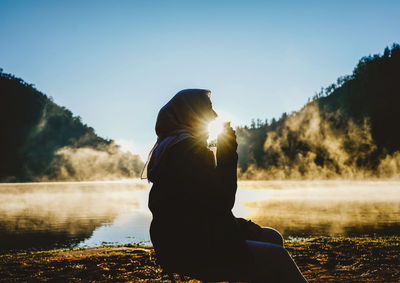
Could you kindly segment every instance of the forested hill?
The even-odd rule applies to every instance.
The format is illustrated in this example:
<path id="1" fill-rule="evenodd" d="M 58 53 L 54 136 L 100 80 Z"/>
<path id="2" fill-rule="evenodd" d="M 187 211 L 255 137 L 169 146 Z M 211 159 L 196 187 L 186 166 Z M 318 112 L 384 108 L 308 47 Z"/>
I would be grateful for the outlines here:
<path id="1" fill-rule="evenodd" d="M 0 146 L 0 181 L 74 180 L 97 180 L 134 177 L 138 175 L 142 165 L 138 156 L 123 152 L 112 140 L 106 140 L 96 135 L 94 129 L 82 123 L 79 116 L 75 116 L 67 109 L 56 104 L 44 94 L 19 78 L 5 73 L 0 68 L 0 129 L 1 133 Z"/>
<path id="2" fill-rule="evenodd" d="M 301 110 L 288 114 L 284 113 L 278 120 L 266 121 L 258 120 L 249 127 L 238 127 L 237 132 L 239 147 L 239 165 L 242 178 L 284 179 L 289 178 L 391 178 L 400 176 L 400 47 L 397 43 L 390 48 L 386 48 L 381 55 L 368 56 L 361 59 L 351 75 L 341 77 L 334 83 L 315 95 Z"/>

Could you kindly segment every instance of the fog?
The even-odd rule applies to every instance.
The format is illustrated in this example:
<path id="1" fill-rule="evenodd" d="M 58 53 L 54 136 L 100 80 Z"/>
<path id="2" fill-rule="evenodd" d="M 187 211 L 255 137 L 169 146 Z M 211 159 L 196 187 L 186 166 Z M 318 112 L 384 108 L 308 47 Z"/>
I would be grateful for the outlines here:
<path id="1" fill-rule="evenodd" d="M 78 181 L 101 180 L 118 180 L 128 178 L 133 178 L 138 177 L 144 165 L 140 157 L 129 152 L 122 151 L 120 147 L 113 142 L 108 145 L 103 145 L 99 148 L 89 147 L 81 147 L 77 148 L 68 146 L 63 147 L 56 151 L 55 156 L 50 166 L 52 173 L 41 177 L 37 181 Z"/>
<path id="2" fill-rule="evenodd" d="M 95 246 L 108 242 L 116 244 L 149 241 L 148 231 L 151 219 L 151 214 L 147 207 L 147 203 L 150 184 L 140 180 L 127 180 L 125 181 L 91 182 L 76 182 L 0 184 L 0 251 L 31 249 L 47 249 L 61 247 Z M 400 181 L 384 181 L 239 181 L 236 201 L 233 211 L 235 216 L 250 219 L 262 226 L 268 226 L 277 229 L 287 238 L 294 237 L 368 235 L 391 235 L 400 233 Z"/>
<path id="3" fill-rule="evenodd" d="M 389 178 L 400 179 L 400 151 L 389 154 L 377 147 L 372 138 L 370 124 L 367 118 L 357 123 L 347 117 L 339 111 L 331 112 L 320 109 L 316 101 L 309 104 L 299 111 L 293 113 L 283 120 L 282 124 L 267 132 L 262 151 L 262 159 L 261 163 L 250 162 L 246 172 L 240 172 L 241 179 L 262 179 L 266 180 L 279 179 L 352 179 Z M 249 142 L 250 138 L 243 134 L 239 139 L 239 147 L 244 151 L 250 146 Z M 239 155 L 247 153 L 239 151 Z"/>
<path id="4" fill-rule="evenodd" d="M 147 186 L 139 181 L 128 181 L 126 182 L 91 182 L 41 183 L 7 184 L 0 184 L 0 250 L 7 250 L 33 247 L 44 248 L 67 247 L 71 245 L 76 245 L 82 241 L 91 237 L 94 231 L 101 226 L 113 223 L 120 214 L 125 211 L 143 210 L 144 201 L 139 196 L 147 193 Z"/>
<path id="5" fill-rule="evenodd" d="M 274 227 L 286 235 L 336 235 L 369 234 L 373 233 L 382 234 L 391 234 L 400 232 L 400 182 L 396 181 L 241 181 L 235 211 L 239 214 L 254 220 L 264 226 Z"/>

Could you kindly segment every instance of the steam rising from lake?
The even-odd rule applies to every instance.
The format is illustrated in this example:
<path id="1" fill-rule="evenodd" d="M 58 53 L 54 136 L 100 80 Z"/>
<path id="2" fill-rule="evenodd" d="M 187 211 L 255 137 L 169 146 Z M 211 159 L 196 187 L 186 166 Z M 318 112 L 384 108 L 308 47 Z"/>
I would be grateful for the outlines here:
<path id="1" fill-rule="evenodd" d="M 239 174 L 242 179 L 276 180 L 289 179 L 343 179 L 400 178 L 400 150 L 386 155 L 384 150 L 380 151 L 374 141 L 371 133 L 371 129 L 368 119 L 357 123 L 339 111 L 333 112 L 322 109 L 315 100 L 299 111 L 291 114 L 279 125 L 273 130 L 268 131 L 263 146 L 257 156 L 249 156 L 249 160 L 259 160 L 258 167 L 256 162 L 250 162 L 248 168 Z M 238 136 L 239 150 L 239 156 L 245 156 L 250 147 L 247 143 L 252 140 L 246 134 L 245 129 L 242 134 Z"/>
<path id="2" fill-rule="evenodd" d="M 81 147 L 77 148 L 67 146 L 59 149 L 56 153 L 51 165 L 53 169 L 51 175 L 44 176 L 39 180 L 44 181 L 69 181 L 112 180 L 117 180 L 125 178 L 133 178 L 138 177 L 144 165 L 140 157 L 129 152 L 122 151 L 120 147 L 113 142 L 108 145 L 103 145 L 99 148 L 87 147 Z"/>
<path id="3" fill-rule="evenodd" d="M 138 180 L 130 181 L 8 184 L 0 184 L 0 251 L 23 249 L 102 245 L 106 242 L 117 243 L 128 243 L 149 240 L 148 231 L 151 219 L 151 215 L 147 207 L 147 197 L 151 185 Z M 234 211 L 235 216 L 251 219 L 260 225 L 274 227 L 288 237 L 293 236 L 370 234 L 398 234 L 400 230 L 400 181 L 240 181 Z"/>
<path id="4" fill-rule="evenodd" d="M 75 246 L 86 239 L 90 238 L 95 230 L 105 225 L 110 225 L 123 213 L 127 211 L 133 213 L 147 209 L 143 199 L 147 194 L 147 186 L 139 181 L 130 181 L 128 182 L 84 182 L 7 184 L 0 184 L 0 251 L 34 247 L 39 248 L 50 248 Z"/>
<path id="5" fill-rule="evenodd" d="M 396 181 L 242 181 L 238 193 L 238 200 L 236 210 L 237 214 L 242 214 L 264 226 L 274 227 L 286 235 L 302 234 L 307 235 L 337 235 L 381 233 L 381 234 L 399 232 L 400 224 L 400 182 Z"/>

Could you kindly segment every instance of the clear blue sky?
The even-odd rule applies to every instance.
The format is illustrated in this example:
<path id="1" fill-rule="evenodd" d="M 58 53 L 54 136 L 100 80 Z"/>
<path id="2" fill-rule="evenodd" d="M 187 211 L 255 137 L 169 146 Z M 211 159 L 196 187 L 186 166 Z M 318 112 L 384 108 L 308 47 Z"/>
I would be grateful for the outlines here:
<path id="1" fill-rule="evenodd" d="M 209 88 L 215 109 L 231 117 L 234 125 L 249 124 L 251 119 L 279 117 L 282 113 L 297 110 L 317 91 L 335 81 L 339 76 L 350 74 L 361 56 L 383 52 L 384 47 L 400 40 L 400 1 L 177 1 L 46 1 L 0 0 L 0 67 L 30 83 L 79 116 L 101 136 L 131 143 L 142 154 L 155 141 L 154 124 L 159 109 L 178 91 L 185 88 Z"/>

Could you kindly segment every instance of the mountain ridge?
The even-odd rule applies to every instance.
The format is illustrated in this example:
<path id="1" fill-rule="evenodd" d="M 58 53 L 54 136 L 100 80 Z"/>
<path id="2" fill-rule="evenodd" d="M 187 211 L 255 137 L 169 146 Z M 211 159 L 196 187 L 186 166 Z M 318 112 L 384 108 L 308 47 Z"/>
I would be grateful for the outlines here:
<path id="1" fill-rule="evenodd" d="M 369 55 L 361 59 L 351 75 L 340 77 L 337 81 L 318 93 L 298 111 L 283 114 L 278 120 L 274 119 L 270 122 L 257 119 L 257 123 L 253 121 L 250 127 L 246 126 L 237 128 L 240 176 L 244 178 L 278 179 L 349 178 L 391 178 L 400 176 L 400 132 L 394 127 L 400 123 L 400 46 L 395 44 L 390 48 L 386 47 L 382 55 Z"/>
<path id="2" fill-rule="evenodd" d="M 5 73 L 0 68 L 0 127 L 2 134 L 0 141 L 0 182 L 55 180 L 88 180 L 125 178 L 138 177 L 142 164 L 139 156 L 128 153 L 122 152 L 119 146 L 112 140 L 99 137 L 95 132 L 93 128 L 83 124 L 79 116 L 74 116 L 70 110 L 53 102 L 51 98 L 36 89 L 33 84 L 27 83 L 22 79 L 10 74 Z"/>

